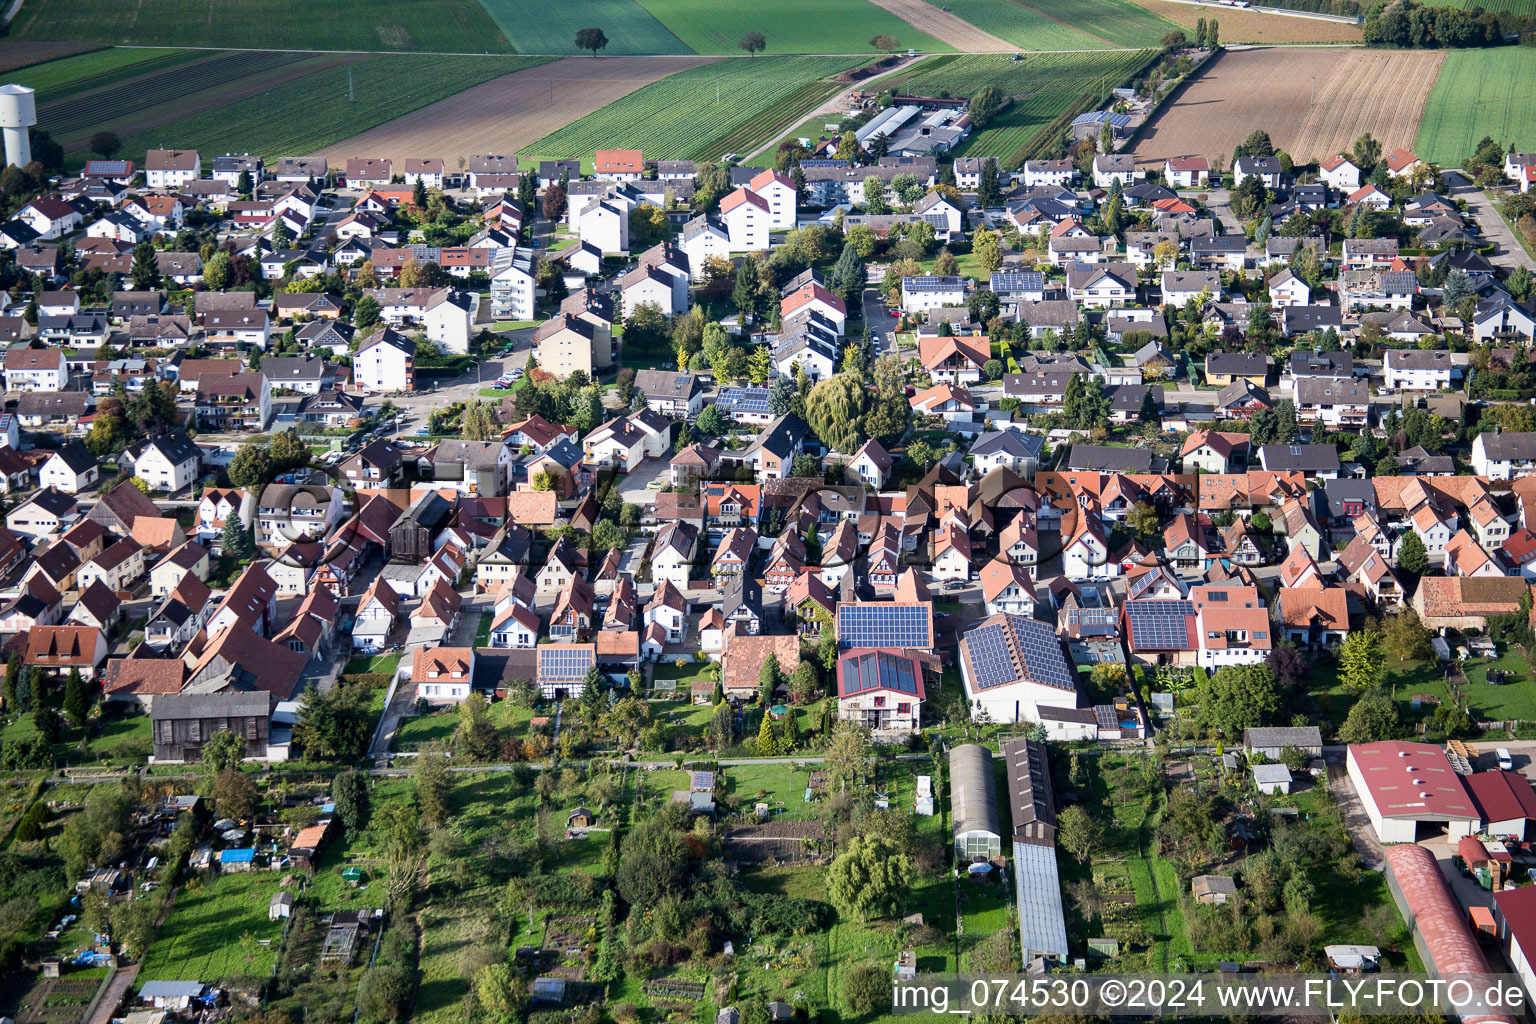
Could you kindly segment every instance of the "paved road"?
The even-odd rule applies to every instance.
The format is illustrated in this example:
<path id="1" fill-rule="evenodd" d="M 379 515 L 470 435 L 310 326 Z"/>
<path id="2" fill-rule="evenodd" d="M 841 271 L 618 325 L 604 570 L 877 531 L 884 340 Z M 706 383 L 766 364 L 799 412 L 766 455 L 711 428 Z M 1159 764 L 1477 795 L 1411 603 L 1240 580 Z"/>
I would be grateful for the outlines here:
<path id="1" fill-rule="evenodd" d="M 1217 218 L 1222 227 L 1223 234 L 1240 236 L 1244 234 L 1241 222 L 1231 210 L 1229 205 L 1230 195 L 1228 190 L 1223 188 L 1206 190 L 1206 205 Z"/>
<path id="2" fill-rule="evenodd" d="M 866 288 L 863 292 L 863 318 L 871 333 L 873 349 L 876 354 L 896 351 L 895 333 L 892 328 L 896 322 L 890 315 L 878 288 Z"/>
<path id="3" fill-rule="evenodd" d="M 1527 253 L 1497 210 L 1487 193 L 1471 184 L 1463 175 L 1453 171 L 1446 171 L 1443 178 L 1450 186 L 1447 192 L 1448 198 L 1465 200 L 1471 214 L 1484 238 L 1495 243 L 1498 249 L 1489 259 L 1495 265 L 1511 269 L 1518 265 L 1524 265 L 1529 271 L 1536 272 L 1536 262 Z"/>

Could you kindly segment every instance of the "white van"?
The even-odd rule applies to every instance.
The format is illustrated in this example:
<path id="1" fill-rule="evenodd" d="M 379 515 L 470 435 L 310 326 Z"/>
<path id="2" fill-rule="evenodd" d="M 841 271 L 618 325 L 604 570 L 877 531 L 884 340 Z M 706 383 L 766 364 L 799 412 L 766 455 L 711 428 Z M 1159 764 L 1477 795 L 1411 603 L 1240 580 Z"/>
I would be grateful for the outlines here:
<path id="1" fill-rule="evenodd" d="M 1497 748 L 1496 753 L 1497 762 L 1499 770 L 1508 771 L 1513 769 L 1512 755 L 1508 749 L 1504 748 Z"/>

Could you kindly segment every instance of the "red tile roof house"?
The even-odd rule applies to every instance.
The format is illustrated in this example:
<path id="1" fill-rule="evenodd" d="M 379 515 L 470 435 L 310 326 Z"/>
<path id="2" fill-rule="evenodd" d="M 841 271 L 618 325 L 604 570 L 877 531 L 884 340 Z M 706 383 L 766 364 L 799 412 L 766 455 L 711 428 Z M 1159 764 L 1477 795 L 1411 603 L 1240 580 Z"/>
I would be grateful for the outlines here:
<path id="1" fill-rule="evenodd" d="M 1165 179 L 1170 187 L 1179 188 L 1192 188 L 1206 185 L 1209 179 L 1210 167 L 1208 159 L 1201 156 L 1184 158 L 1170 158 L 1165 161 Z"/>
<path id="2" fill-rule="evenodd" d="M 25 634 L 27 646 L 22 664 L 63 675 L 77 668 L 85 680 L 93 679 L 108 655 L 106 640 L 100 629 L 94 627 L 55 625 L 34 627 Z"/>
<path id="3" fill-rule="evenodd" d="M 596 150 L 594 159 L 595 177 L 601 179 L 620 182 L 641 180 L 644 169 L 642 150 L 611 149 L 613 150 Z"/>
<path id="4" fill-rule="evenodd" d="M 392 176 L 392 164 L 388 159 L 376 158 L 351 158 L 346 162 L 345 175 L 347 185 L 352 188 L 367 188 L 389 184 Z"/>

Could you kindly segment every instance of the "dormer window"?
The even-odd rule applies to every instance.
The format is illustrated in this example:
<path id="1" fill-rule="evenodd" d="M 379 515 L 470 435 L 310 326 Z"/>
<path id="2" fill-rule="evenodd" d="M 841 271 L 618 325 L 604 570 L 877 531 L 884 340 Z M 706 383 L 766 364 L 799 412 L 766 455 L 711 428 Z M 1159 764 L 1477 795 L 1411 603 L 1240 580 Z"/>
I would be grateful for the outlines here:
<path id="1" fill-rule="evenodd" d="M 428 677 L 433 679 L 438 678 L 439 672 L 435 669 L 431 669 L 428 673 Z"/>

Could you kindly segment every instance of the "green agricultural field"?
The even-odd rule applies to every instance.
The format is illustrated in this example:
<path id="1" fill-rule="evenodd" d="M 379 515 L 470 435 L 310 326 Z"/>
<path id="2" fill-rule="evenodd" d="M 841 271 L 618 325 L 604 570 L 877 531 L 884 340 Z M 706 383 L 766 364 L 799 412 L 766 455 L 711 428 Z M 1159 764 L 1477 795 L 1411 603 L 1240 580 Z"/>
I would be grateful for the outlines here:
<path id="1" fill-rule="evenodd" d="M 136 45 L 315 49 L 375 51 L 436 51 L 460 53 L 510 52 L 512 48 L 478 0 L 352 0 L 345 4 L 319 4 L 304 0 L 149 0 L 128 4 L 107 0 L 28 0 L 10 26 L 10 37 L 23 40 L 72 40 Z"/>
<path id="2" fill-rule="evenodd" d="M 1509 13 L 1528 18 L 1536 16 L 1536 0 L 1425 0 L 1429 6 L 1452 6 L 1464 9 L 1479 7 L 1494 13 Z"/>
<path id="3" fill-rule="evenodd" d="M 269 158 L 311 152 L 490 79 L 545 63 L 547 58 L 519 57 L 448 57 L 417 55 L 378 55 L 341 67 L 332 67 L 253 96 L 123 138 L 124 153 L 138 154 L 171 138 L 179 145 L 208 152 L 249 151 Z M 356 101 L 347 100 L 349 71 Z"/>
<path id="4" fill-rule="evenodd" d="M 1179 26 L 1127 0 L 1028 0 L 1028 7 L 1096 39 L 1116 46 L 1131 47 L 1157 47 L 1162 36 Z"/>
<path id="5" fill-rule="evenodd" d="M 197 55 L 195 51 L 167 49 L 110 48 L 39 64 L 13 73 L 7 79 L 37 90 L 37 103 L 42 104 L 76 92 L 180 64 Z"/>
<path id="6" fill-rule="evenodd" d="M 903 20 L 865 0 L 779 0 L 771 5 L 722 4 L 706 0 L 638 0 L 644 7 L 686 44 L 698 53 L 738 53 L 738 40 L 748 31 L 760 31 L 765 37 L 768 53 L 849 53 L 874 52 L 868 41 L 877 34 L 896 36 L 902 48 L 915 48 L 923 52 L 948 51 L 954 48 L 917 30 Z"/>
<path id="7" fill-rule="evenodd" d="M 1529 101 L 1527 83 L 1536 80 L 1536 49 L 1510 46 L 1490 49 L 1449 51 L 1426 103 L 1414 150 L 1426 160 L 1454 167 L 1473 153 L 1482 137 L 1490 136 L 1502 144 L 1514 143 L 1527 148 L 1536 138 L 1536 106 Z"/>
<path id="8" fill-rule="evenodd" d="M 1075 50 L 1109 47 L 1107 42 L 1093 38 L 1076 28 L 1069 22 L 1065 24 L 1053 20 L 1034 8 L 1006 0 L 927 0 L 934 7 L 947 7 L 950 12 L 973 25 L 1025 50 Z"/>
<path id="9" fill-rule="evenodd" d="M 856 58 L 764 57 L 726 61 L 675 74 L 642 88 L 521 149 L 519 156 L 542 159 L 581 158 L 602 147 L 638 148 L 654 159 L 716 159 L 726 152 L 749 152 L 804 115 L 806 111 L 843 87 L 826 79 L 860 63 Z"/>
<path id="10" fill-rule="evenodd" d="M 150 947 L 139 976 L 143 980 L 199 980 L 209 984 L 231 977 L 265 977 L 271 972 L 283 923 L 268 921 L 268 902 L 279 887 L 280 875 L 272 872 L 224 873 L 199 888 L 183 888 L 177 892 L 170 916 Z M 262 946 L 258 940 L 270 940 L 270 945 Z"/>
<path id="11" fill-rule="evenodd" d="M 484 7 L 518 52 L 545 54 L 575 54 L 574 38 L 578 29 L 601 26 L 609 40 L 608 46 L 601 52 L 605 55 L 663 54 L 688 54 L 691 50 L 636 0 L 567 0 L 554 4 L 538 0 L 480 0 Z"/>
<path id="12" fill-rule="evenodd" d="M 900 81 L 904 90 L 918 94 L 968 96 L 987 85 L 993 85 L 1015 99 L 986 129 L 977 132 L 958 150 L 957 155 L 997 157 L 1008 166 L 1018 162 L 1015 155 L 1045 127 L 1085 94 L 1105 92 L 1130 80 L 1156 53 L 1147 49 L 1030 54 L 1017 63 L 1006 56 L 990 55 L 935 56 L 924 61 Z"/>
<path id="13" fill-rule="evenodd" d="M 36 69 L 53 80 L 53 95 L 39 104 L 39 120 L 67 150 L 78 150 L 92 132 L 108 128 L 122 135 L 145 131 L 306 77 L 322 69 L 350 62 L 353 57 L 274 51 L 207 51 L 191 51 L 134 68 L 121 68 L 98 79 L 88 62 L 78 66 L 76 58 Z"/>

